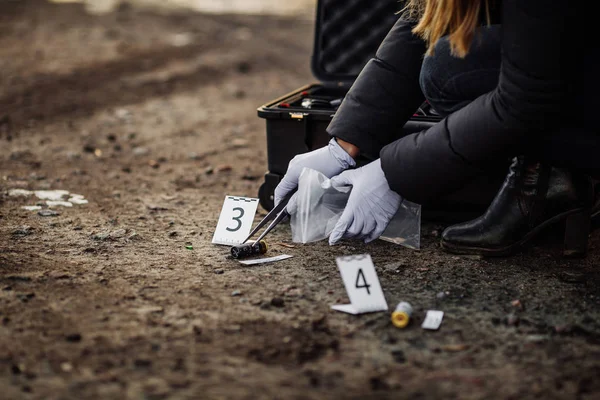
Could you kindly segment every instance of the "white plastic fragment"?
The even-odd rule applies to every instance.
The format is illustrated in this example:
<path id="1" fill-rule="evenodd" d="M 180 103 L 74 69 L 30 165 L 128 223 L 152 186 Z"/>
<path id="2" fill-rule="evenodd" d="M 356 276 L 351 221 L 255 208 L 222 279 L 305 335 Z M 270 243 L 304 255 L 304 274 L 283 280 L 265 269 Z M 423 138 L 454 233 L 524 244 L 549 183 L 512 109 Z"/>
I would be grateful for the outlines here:
<path id="1" fill-rule="evenodd" d="M 10 191 L 9 189 L 8 195 L 11 197 L 19 197 L 24 196 L 26 197 L 32 195 L 33 193 L 32 191 L 21 189 L 11 189 Z"/>
<path id="2" fill-rule="evenodd" d="M 71 197 L 67 200 L 70 202 L 74 204 L 78 204 L 79 205 L 84 204 L 88 204 L 88 200 L 84 198 L 84 196 L 83 195 L 75 194 L 71 194 Z"/>
<path id="3" fill-rule="evenodd" d="M 242 260 L 238 261 L 242 264 L 247 265 L 253 265 L 272 262 L 278 261 L 286 259 L 293 257 L 292 255 L 287 255 L 283 254 L 283 255 L 274 256 L 274 257 L 265 258 L 249 260 Z"/>
<path id="4" fill-rule="evenodd" d="M 42 209 L 42 207 L 40 206 L 35 205 L 33 206 L 22 206 L 22 210 L 23 209 L 30 211 L 37 211 Z"/>
<path id="5" fill-rule="evenodd" d="M 421 327 L 424 329 L 432 330 L 436 330 L 440 327 L 444 315 L 444 311 L 428 310 L 425 318 L 423 322 Z"/>
<path id="6" fill-rule="evenodd" d="M 70 202 L 66 201 L 53 201 L 49 200 L 45 202 L 48 206 L 49 207 L 63 206 L 66 207 L 71 207 L 74 205 Z"/>
<path id="7" fill-rule="evenodd" d="M 38 198 L 42 200 L 61 201 L 63 200 L 63 198 L 69 195 L 69 191 L 63 190 L 36 190 L 38 191 L 34 191 L 34 193 Z"/>

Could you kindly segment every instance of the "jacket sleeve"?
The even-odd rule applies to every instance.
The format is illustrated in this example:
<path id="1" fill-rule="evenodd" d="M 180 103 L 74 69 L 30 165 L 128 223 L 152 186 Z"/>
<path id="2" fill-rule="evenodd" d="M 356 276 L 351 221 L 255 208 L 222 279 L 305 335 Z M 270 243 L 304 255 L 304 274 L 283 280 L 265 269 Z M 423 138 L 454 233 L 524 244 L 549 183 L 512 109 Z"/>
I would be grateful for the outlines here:
<path id="1" fill-rule="evenodd" d="M 542 132 L 551 130 L 559 121 L 564 106 L 565 78 L 566 69 L 562 62 L 571 43 L 565 37 L 570 10 L 564 2 L 550 2 L 539 0 L 504 0 L 502 6 L 502 60 L 499 82 L 495 90 L 481 96 L 465 107 L 450 115 L 439 123 L 425 131 L 404 137 L 384 147 L 380 154 L 383 168 L 391 188 L 409 200 L 423 203 L 458 188 L 479 173 L 487 163 L 521 154 L 529 142 Z"/>
<path id="2" fill-rule="evenodd" d="M 378 159 L 381 148 L 399 138 L 402 131 L 402 127 L 424 100 L 419 83 L 419 75 L 426 47 L 424 41 L 410 32 L 416 22 L 400 17 L 379 47 L 374 58 L 367 63 L 355 81 L 327 129 L 328 133 L 332 136 L 338 137 L 359 147 L 362 154 L 371 159 Z"/>

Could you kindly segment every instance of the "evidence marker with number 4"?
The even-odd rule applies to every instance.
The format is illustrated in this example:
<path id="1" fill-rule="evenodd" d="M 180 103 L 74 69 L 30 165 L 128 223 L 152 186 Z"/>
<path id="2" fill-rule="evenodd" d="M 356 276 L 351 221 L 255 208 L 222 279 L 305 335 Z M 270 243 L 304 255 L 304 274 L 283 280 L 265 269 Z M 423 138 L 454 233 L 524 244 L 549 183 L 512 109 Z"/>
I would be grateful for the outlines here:
<path id="1" fill-rule="evenodd" d="M 260 239 L 260 241 L 242 244 L 242 245 L 235 246 L 231 248 L 231 254 L 233 258 L 238 259 L 266 253 L 268 248 L 266 241 Z"/>
<path id="2" fill-rule="evenodd" d="M 413 310 L 412 306 L 407 302 L 400 302 L 396 307 L 395 311 L 391 314 L 391 320 L 394 325 L 399 328 L 403 328 L 407 326 L 410 321 L 410 318 L 412 314 Z"/>

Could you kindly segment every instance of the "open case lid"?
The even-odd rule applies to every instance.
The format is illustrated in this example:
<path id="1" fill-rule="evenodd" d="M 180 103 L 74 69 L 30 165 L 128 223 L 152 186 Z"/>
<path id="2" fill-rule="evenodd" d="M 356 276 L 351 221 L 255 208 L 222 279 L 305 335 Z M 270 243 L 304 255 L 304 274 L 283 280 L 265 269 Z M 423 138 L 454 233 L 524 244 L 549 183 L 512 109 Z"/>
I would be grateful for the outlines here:
<path id="1" fill-rule="evenodd" d="M 393 0 L 318 0 L 315 27 L 315 38 L 311 66 L 314 76 L 325 84 L 334 84 L 338 86 L 350 86 L 368 61 L 374 56 L 379 46 L 398 18 L 398 12 L 405 6 L 405 1 Z"/>

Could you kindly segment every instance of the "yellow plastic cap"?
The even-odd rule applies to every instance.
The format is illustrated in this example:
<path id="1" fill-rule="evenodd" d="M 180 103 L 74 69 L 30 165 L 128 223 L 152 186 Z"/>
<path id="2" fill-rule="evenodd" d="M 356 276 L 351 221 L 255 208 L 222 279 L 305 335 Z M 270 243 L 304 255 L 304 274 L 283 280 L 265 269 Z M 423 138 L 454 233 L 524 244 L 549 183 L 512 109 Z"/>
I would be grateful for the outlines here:
<path id="1" fill-rule="evenodd" d="M 400 311 L 394 311 L 391 316 L 391 320 L 394 325 L 395 326 L 399 328 L 403 328 L 407 326 L 409 322 L 409 316 L 406 312 Z"/>

